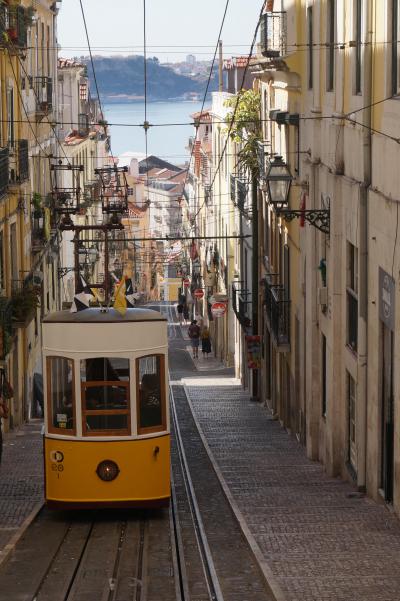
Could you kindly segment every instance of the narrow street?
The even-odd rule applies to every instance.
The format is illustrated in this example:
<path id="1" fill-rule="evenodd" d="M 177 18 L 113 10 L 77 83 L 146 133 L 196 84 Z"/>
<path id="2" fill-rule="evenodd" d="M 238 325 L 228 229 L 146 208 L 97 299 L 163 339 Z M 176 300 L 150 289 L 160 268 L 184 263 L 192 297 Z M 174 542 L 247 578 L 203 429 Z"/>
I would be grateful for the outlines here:
<path id="1" fill-rule="evenodd" d="M 400 525 L 397 518 L 341 480 L 328 478 L 319 464 L 307 460 L 303 449 L 260 404 L 251 402 L 229 369 L 224 368 L 215 358 L 192 360 L 186 326 L 177 326 L 174 306 L 165 303 L 160 308 L 169 321 L 170 372 L 173 406 L 184 450 L 179 450 L 175 427 L 172 448 L 174 529 L 167 510 L 143 511 L 50 512 L 44 508 L 34 517 L 42 498 L 42 470 L 40 424 L 36 421 L 18 433 L 6 437 L 4 457 L 0 472 L 0 600 L 112 600 L 139 599 L 148 601 L 184 599 L 203 600 L 211 598 L 210 585 L 203 572 L 197 529 L 203 530 L 210 557 L 211 575 L 215 572 L 218 591 L 216 598 L 237 601 L 397 601 L 400 584 Z M 193 525 L 178 454 L 184 452 L 200 517 L 200 527 Z M 175 581 L 179 570 L 181 586 Z"/>

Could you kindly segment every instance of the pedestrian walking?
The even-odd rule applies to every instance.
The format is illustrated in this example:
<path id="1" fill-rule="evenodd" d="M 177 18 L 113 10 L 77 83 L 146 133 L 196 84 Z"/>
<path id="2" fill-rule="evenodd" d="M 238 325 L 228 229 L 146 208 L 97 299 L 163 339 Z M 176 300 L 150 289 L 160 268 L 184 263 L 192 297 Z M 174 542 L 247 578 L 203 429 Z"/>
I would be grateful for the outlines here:
<path id="1" fill-rule="evenodd" d="M 7 419 L 9 416 L 9 410 L 7 402 L 2 398 L 0 396 L 0 463 L 1 465 L 3 446 L 3 445 L 2 423 L 3 419 Z"/>
<path id="2" fill-rule="evenodd" d="M 200 340 L 200 329 L 198 325 L 196 320 L 193 320 L 190 325 L 188 329 L 188 335 L 191 340 L 191 342 L 193 353 L 193 358 L 198 358 L 198 351 Z"/>
<path id="3" fill-rule="evenodd" d="M 177 306 L 178 319 L 181 326 L 182 326 L 183 322 L 183 316 L 184 306 L 180 301 Z"/>
<path id="4" fill-rule="evenodd" d="M 208 355 L 211 351 L 211 346 L 210 333 L 208 327 L 204 325 L 201 330 L 201 337 L 202 351 L 203 357 L 207 356 L 208 359 Z"/>

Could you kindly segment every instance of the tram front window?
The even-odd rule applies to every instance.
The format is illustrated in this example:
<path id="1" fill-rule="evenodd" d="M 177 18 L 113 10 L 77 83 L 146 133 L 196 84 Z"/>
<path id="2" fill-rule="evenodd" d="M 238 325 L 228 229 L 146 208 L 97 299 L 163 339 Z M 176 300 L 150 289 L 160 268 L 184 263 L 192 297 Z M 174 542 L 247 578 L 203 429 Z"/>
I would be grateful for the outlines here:
<path id="1" fill-rule="evenodd" d="M 48 357 L 47 362 L 48 392 L 48 410 L 49 420 L 48 425 L 49 431 L 61 434 L 73 434 L 75 431 L 75 410 L 74 387 L 74 377 L 73 362 L 71 359 L 60 357 Z"/>
<path id="2" fill-rule="evenodd" d="M 122 358 L 91 358 L 81 361 L 82 411 L 82 425 L 83 433 L 88 436 L 102 434 L 110 435 L 115 434 L 130 434 L 129 368 L 129 360 Z"/>
<path id="3" fill-rule="evenodd" d="M 137 360 L 137 380 L 138 388 L 137 392 L 138 402 L 138 428 L 139 432 L 154 431 L 164 430 L 166 426 L 165 422 L 164 359 L 163 355 L 155 355 L 143 357 Z"/>

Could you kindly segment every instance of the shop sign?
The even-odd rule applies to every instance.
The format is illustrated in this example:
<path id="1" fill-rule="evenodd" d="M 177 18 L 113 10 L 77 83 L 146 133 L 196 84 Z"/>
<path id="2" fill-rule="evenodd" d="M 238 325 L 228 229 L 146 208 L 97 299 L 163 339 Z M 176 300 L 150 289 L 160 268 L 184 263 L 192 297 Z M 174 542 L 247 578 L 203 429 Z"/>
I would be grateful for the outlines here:
<path id="1" fill-rule="evenodd" d="M 261 369 L 261 336 L 257 335 L 246 335 L 247 351 L 247 360 L 249 369 Z"/>
<path id="2" fill-rule="evenodd" d="M 225 315 L 227 308 L 227 303 L 223 302 L 214 302 L 211 307 L 211 311 L 214 318 L 222 317 Z"/>
<path id="3" fill-rule="evenodd" d="M 395 296 L 395 280 L 387 273 L 383 269 L 379 268 L 379 315 L 381 320 L 390 330 L 394 331 Z"/>
<path id="4" fill-rule="evenodd" d="M 201 289 L 197 289 L 194 291 L 194 295 L 196 299 L 202 299 L 204 296 L 204 291 Z"/>

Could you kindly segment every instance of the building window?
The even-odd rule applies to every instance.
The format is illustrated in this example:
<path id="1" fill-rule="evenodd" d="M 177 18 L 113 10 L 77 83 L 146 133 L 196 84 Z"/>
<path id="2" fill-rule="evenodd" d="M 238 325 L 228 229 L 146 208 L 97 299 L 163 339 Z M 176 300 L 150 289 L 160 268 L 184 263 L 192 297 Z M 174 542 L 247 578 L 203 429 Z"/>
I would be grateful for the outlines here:
<path id="1" fill-rule="evenodd" d="M 307 43 L 308 49 L 307 53 L 308 59 L 308 89 L 313 89 L 313 28 L 312 11 L 312 7 L 307 7 Z"/>
<path id="2" fill-rule="evenodd" d="M 347 343 L 354 352 L 357 352 L 358 342 L 358 249 L 350 243 L 348 243 L 347 254 Z"/>
<path id="3" fill-rule="evenodd" d="M 334 88 L 334 78 L 335 56 L 335 0 L 328 0 L 327 5 L 327 91 L 332 91 Z"/>
<path id="4" fill-rule="evenodd" d="M 356 383 L 352 376 L 348 372 L 347 377 L 347 389 L 348 411 L 348 459 L 352 467 L 356 470 Z"/>
<path id="5" fill-rule="evenodd" d="M 327 411 L 327 352 L 326 337 L 322 333 L 322 342 L 321 373 L 321 377 L 322 399 L 322 406 L 321 408 L 323 417 L 326 417 Z"/>
<path id="6" fill-rule="evenodd" d="M 354 90 L 355 94 L 361 94 L 362 55 L 361 49 L 362 47 L 362 0 L 355 0 L 355 13 L 354 17 L 355 27 L 354 31 L 355 37 L 355 81 Z"/>
<path id="7" fill-rule="evenodd" d="M 8 143 L 11 148 L 14 144 L 14 92 L 12 88 L 7 90 L 7 131 Z"/>
<path id="8" fill-rule="evenodd" d="M 399 40 L 400 42 L 399 19 L 399 8 L 400 0 L 392 0 L 392 21 L 391 25 L 392 31 L 392 46 L 391 50 L 392 58 L 392 94 L 396 95 L 400 93 L 399 68 L 400 55 Z"/>

